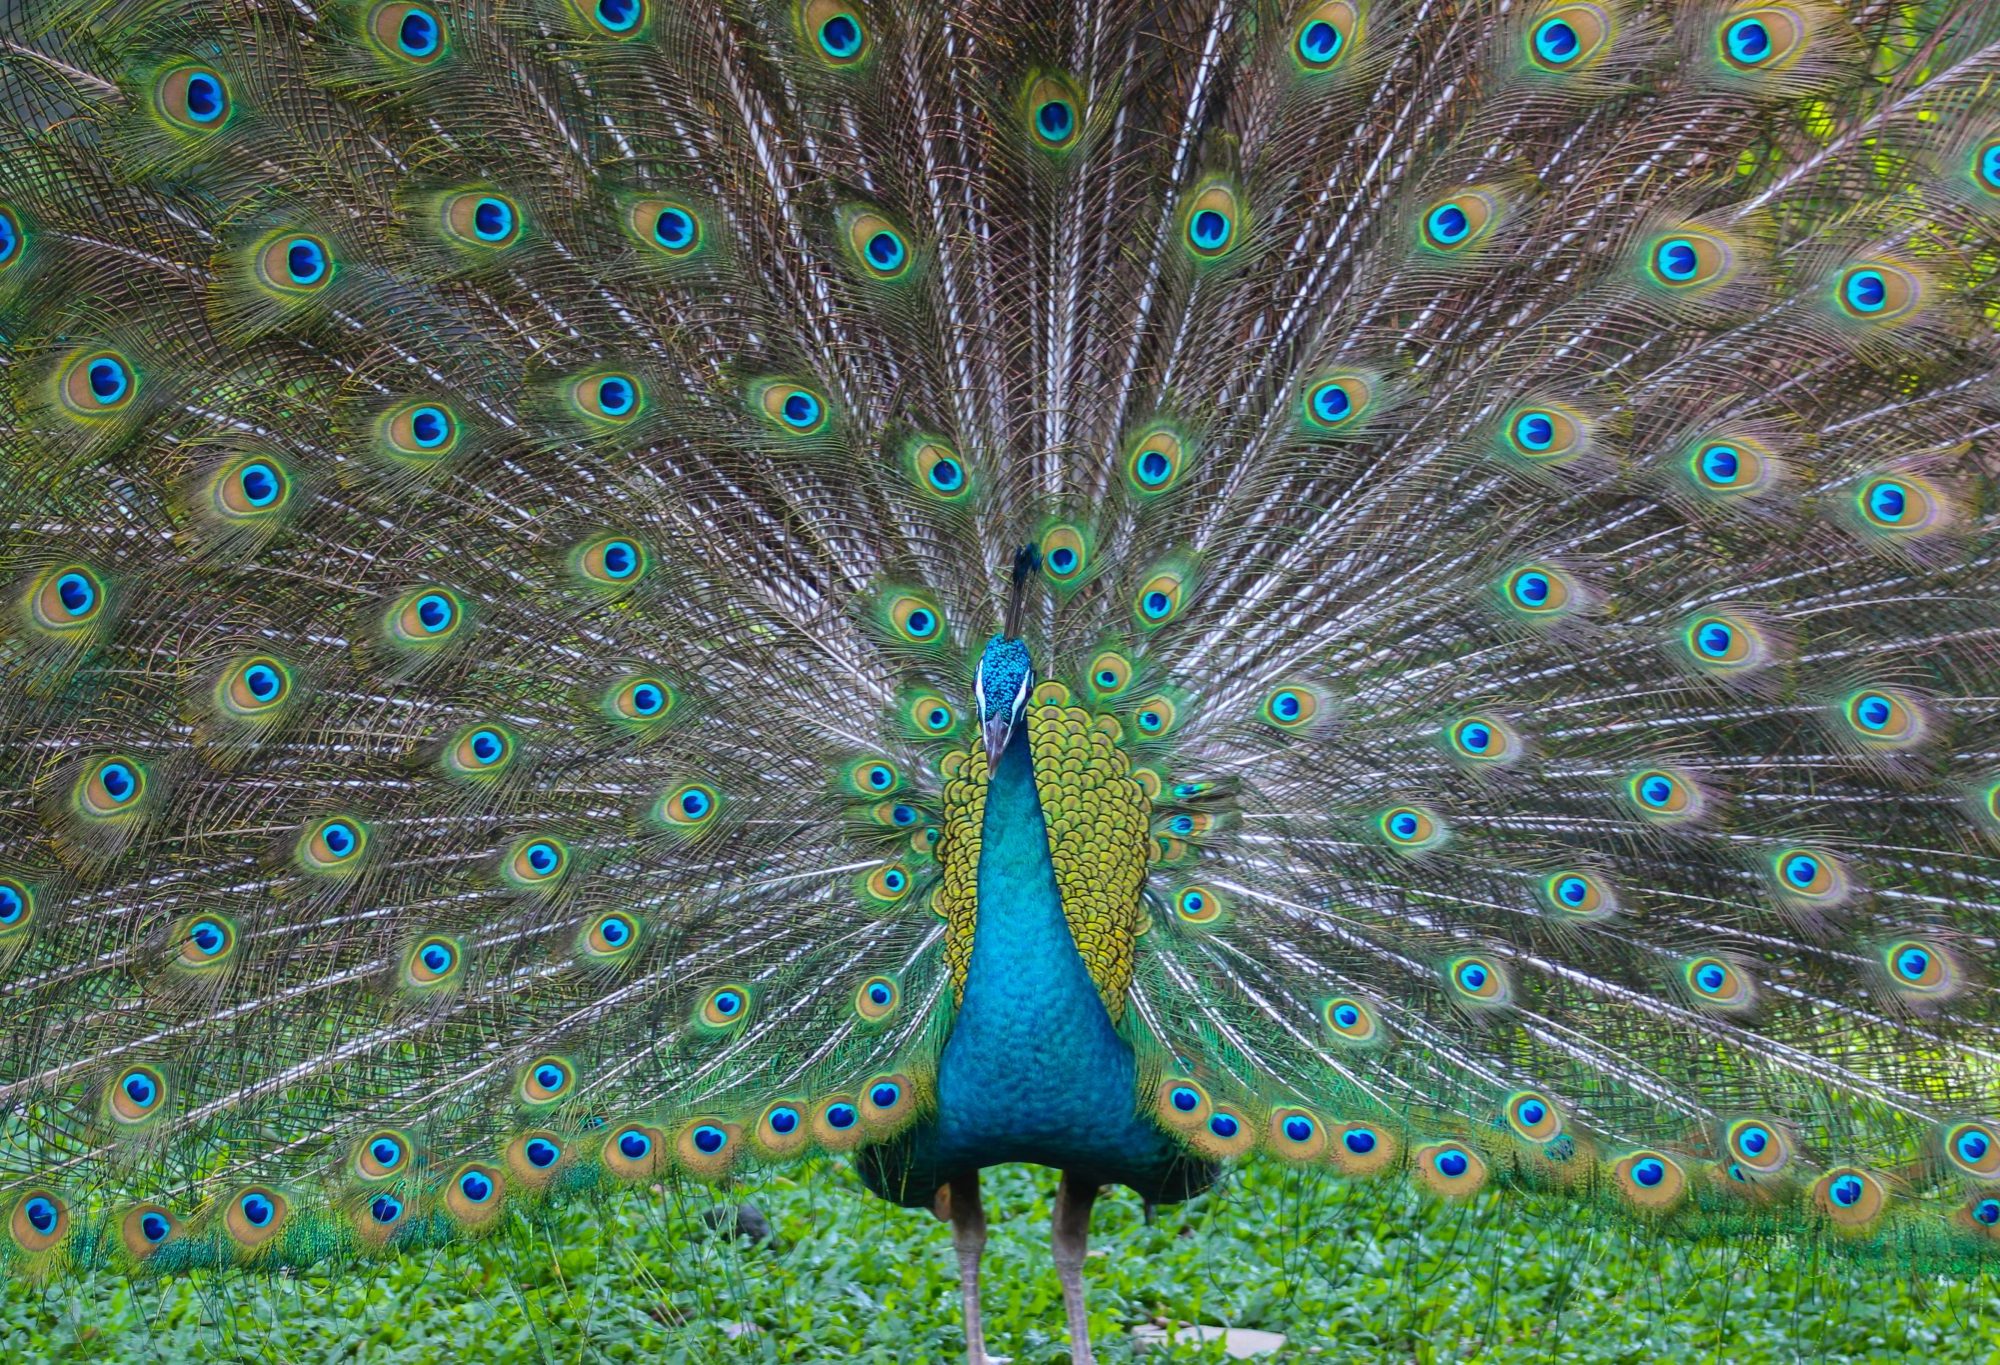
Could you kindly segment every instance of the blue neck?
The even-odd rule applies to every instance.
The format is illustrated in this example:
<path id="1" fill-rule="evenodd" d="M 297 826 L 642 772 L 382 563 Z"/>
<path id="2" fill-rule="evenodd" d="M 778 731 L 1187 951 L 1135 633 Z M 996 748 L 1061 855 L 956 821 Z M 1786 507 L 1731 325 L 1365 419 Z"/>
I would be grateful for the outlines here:
<path id="1" fill-rule="evenodd" d="M 1119 1154 L 1134 1148 L 1135 1064 L 1131 1048 L 1117 1032 L 1076 949 L 1064 917 L 1036 788 L 1025 725 L 1016 728 L 986 790 L 977 881 L 977 923 L 963 996 L 939 1069 L 939 1130 L 946 1157 L 981 1165 L 1020 1160 L 1067 1167 L 1093 1167 L 1108 1159 L 1107 1140 Z"/>

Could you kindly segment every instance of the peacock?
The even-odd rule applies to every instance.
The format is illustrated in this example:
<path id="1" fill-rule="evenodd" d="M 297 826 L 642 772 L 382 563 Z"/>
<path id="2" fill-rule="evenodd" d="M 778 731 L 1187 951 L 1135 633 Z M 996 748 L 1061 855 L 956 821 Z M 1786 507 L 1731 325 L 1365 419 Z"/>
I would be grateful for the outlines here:
<path id="1" fill-rule="evenodd" d="M 1075 1361 L 1091 1360 L 1082 1273 L 1093 1200 L 1109 1185 L 1173 1205 L 1251 1153 L 1447 1200 L 1511 1190 L 1700 1237 L 1789 1236 L 1924 1267 L 1991 1264 L 2000 1235 L 2000 6 L 1947 0 L 39 0 L 0 18 L 0 489 L 0 1263 L 25 1278 L 364 1265 L 624 1185 L 845 1155 L 874 1194 L 950 1222 L 971 1365 L 983 1365 L 980 1170 L 1027 1162 L 1060 1172 L 1051 1242 Z"/>

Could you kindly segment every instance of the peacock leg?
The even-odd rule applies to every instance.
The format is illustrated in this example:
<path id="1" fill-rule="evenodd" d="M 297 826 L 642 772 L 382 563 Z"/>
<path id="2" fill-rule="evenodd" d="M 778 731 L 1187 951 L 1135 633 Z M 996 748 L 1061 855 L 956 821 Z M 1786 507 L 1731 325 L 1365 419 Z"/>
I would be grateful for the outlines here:
<path id="1" fill-rule="evenodd" d="M 950 1220 L 959 1264 L 968 1365 L 994 1365 L 985 1348 L 980 1298 L 980 1264 L 986 1240 L 986 1222 L 980 1194 L 979 1176 L 976 1170 L 953 1178 L 939 1194 L 940 1212 Z"/>
<path id="2" fill-rule="evenodd" d="M 1072 1365 L 1093 1365 L 1094 1357 L 1090 1340 L 1085 1295 L 1081 1272 L 1086 1255 L 1090 1216 L 1100 1187 L 1075 1183 L 1067 1172 L 1060 1180 L 1053 1213 L 1052 1253 L 1062 1287 L 1067 1315 Z"/>

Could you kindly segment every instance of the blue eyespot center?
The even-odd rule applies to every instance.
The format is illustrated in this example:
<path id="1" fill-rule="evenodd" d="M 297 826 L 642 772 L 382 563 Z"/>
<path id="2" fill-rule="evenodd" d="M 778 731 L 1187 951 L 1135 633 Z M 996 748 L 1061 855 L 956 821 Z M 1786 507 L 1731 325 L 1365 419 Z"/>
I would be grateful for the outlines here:
<path id="1" fill-rule="evenodd" d="M 137 782 L 131 770 L 124 763 L 108 763 L 100 770 L 99 781 L 106 794 L 115 802 L 122 803 L 132 797 L 137 792 Z"/>
<path id="2" fill-rule="evenodd" d="M 650 684 L 642 684 L 634 689 L 632 700 L 634 709 L 642 715 L 650 715 L 659 710 L 664 702 L 664 695 L 660 689 Z"/>
<path id="3" fill-rule="evenodd" d="M 826 1123 L 835 1130 L 844 1130 L 853 1126 L 859 1119 L 858 1111 L 852 1104 L 838 1103 L 828 1107 L 826 1111 Z"/>
<path id="4" fill-rule="evenodd" d="M 1432 210 L 1426 222 L 1431 236 L 1439 242 L 1448 245 L 1456 244 L 1468 235 L 1470 228 L 1470 221 L 1464 210 L 1456 203 L 1448 202 Z"/>
<path id="5" fill-rule="evenodd" d="M 380 1195 L 373 1200 L 370 1206 L 371 1217 L 379 1224 L 386 1225 L 394 1223 L 402 1216 L 403 1206 L 400 1201 L 389 1195 Z"/>
<path id="6" fill-rule="evenodd" d="M 1216 251 L 1223 247 L 1230 238 L 1233 228 L 1230 218 L 1222 212 L 1214 209 L 1202 209 L 1193 215 L 1189 228 L 1190 238 L 1197 248 L 1206 251 Z"/>
<path id="7" fill-rule="evenodd" d="M 1351 1029 L 1357 1026 L 1361 1020 L 1361 1014 L 1357 1007 L 1350 1005 L 1342 1005 L 1336 1008 L 1334 1016 L 1336 1021 L 1342 1028 Z"/>
<path id="8" fill-rule="evenodd" d="M 370 1145 L 370 1154 L 378 1165 L 385 1168 L 393 1168 L 400 1164 L 402 1156 L 401 1145 L 388 1138 L 378 1138 Z"/>
<path id="9" fill-rule="evenodd" d="M 890 1083 L 881 1083 L 872 1088 L 870 1095 L 871 1102 L 879 1109 L 888 1109 L 894 1107 L 899 1101 L 901 1097 L 900 1087 Z"/>
<path id="10" fill-rule="evenodd" d="M 1795 886 L 1802 888 L 1809 887 L 1819 875 L 1819 865 L 1817 860 L 1809 855 L 1793 854 L 1786 858 L 1783 870 L 1785 879 Z"/>
<path id="11" fill-rule="evenodd" d="M 1531 1127 L 1541 1124 L 1547 1115 L 1547 1110 L 1540 1102 L 1531 1100 L 1519 1105 L 1518 1116 L 1523 1123 Z"/>
<path id="12" fill-rule="evenodd" d="M 641 0 L 598 0 L 596 11 L 599 20 L 608 31 L 615 32 L 624 32 L 634 27 L 638 22 L 642 12 Z"/>
<path id="13" fill-rule="evenodd" d="M 1332 24 L 1323 20 L 1317 20 L 1305 25 L 1298 37 L 1298 51 L 1307 62 L 1317 65 L 1323 65 L 1333 59 L 1339 51 L 1343 40 L 1339 30 Z"/>
<path id="14" fill-rule="evenodd" d="M 1046 101 L 1037 109 L 1036 118 L 1037 128 L 1044 139 L 1051 142 L 1060 142 L 1068 138 L 1075 125 L 1074 112 L 1066 101 L 1055 99 Z"/>
<path id="15" fill-rule="evenodd" d="M 1658 807 L 1665 806 L 1674 796 L 1674 785 L 1670 779 L 1661 775 L 1654 775 L 1646 778 L 1640 783 L 1639 792 L 1642 801 L 1651 806 Z"/>
<path id="16" fill-rule="evenodd" d="M 1283 1128 L 1286 1138 L 1295 1143 L 1305 1143 L 1313 1137 L 1314 1126 L 1311 1120 L 1299 1115 L 1293 1115 L 1286 1118 Z"/>
<path id="17" fill-rule="evenodd" d="M 620 916 L 608 916 L 600 923 L 599 934 L 607 944 L 614 948 L 622 946 L 631 937 L 632 931 L 630 924 Z"/>
<path id="18" fill-rule="evenodd" d="M 222 86 L 218 78 L 208 72 L 196 72 L 186 80 L 184 97 L 186 114 L 193 122 L 204 123 L 214 121 L 224 110 L 225 98 Z"/>
<path id="19" fill-rule="evenodd" d="M 1560 879 L 1556 894 L 1564 903 L 1574 906 L 1582 905 L 1587 899 L 1589 894 L 1589 886 L 1581 877 L 1571 876 Z"/>
<path id="20" fill-rule="evenodd" d="M 876 982 L 869 988 L 869 997 L 872 1003 L 878 1006 L 887 1006 L 892 998 L 892 990 L 884 983 Z"/>
<path id="21" fill-rule="evenodd" d="M 1960 1156 L 1968 1162 L 1977 1162 L 1984 1158 L 1991 1145 L 1985 1134 L 1975 1131 L 1962 1134 L 1957 1140 L 1956 1148 Z"/>
<path id="22" fill-rule="evenodd" d="M 539 1169 L 545 1169 L 554 1164 L 561 1156 L 561 1149 L 553 1143 L 543 1138 L 533 1138 L 525 1146 L 525 1155 L 530 1164 Z"/>
<path id="23" fill-rule="evenodd" d="M 1219 1112 L 1211 1116 L 1208 1126 L 1212 1134 L 1218 1138 L 1225 1140 L 1233 1139 L 1241 1129 L 1238 1120 L 1230 1114 Z"/>
<path id="24" fill-rule="evenodd" d="M 554 1093 L 561 1090 L 565 1084 L 567 1078 L 563 1069 L 553 1064 L 539 1067 L 535 1073 L 536 1084 L 544 1091 Z"/>
<path id="25" fill-rule="evenodd" d="M 1322 422 L 1331 423 L 1339 422 L 1349 416 L 1353 410 L 1352 399 L 1344 386 L 1336 382 L 1330 382 L 1317 388 L 1312 395 L 1313 412 Z"/>
<path id="26" fill-rule="evenodd" d="M 891 271 L 901 264 L 906 254 L 904 246 L 899 236 L 892 232 L 882 229 L 871 236 L 866 247 L 866 256 L 878 270 Z"/>
<path id="27" fill-rule="evenodd" d="M 23 1211 L 29 1223 L 38 1233 L 47 1234 L 54 1228 L 58 1220 L 59 1214 L 56 1206 L 49 1198 L 36 1196 L 27 1200 Z"/>
<path id="28" fill-rule="evenodd" d="M 435 634 L 448 628 L 452 622 L 454 613 L 450 600 L 442 595 L 433 593 L 420 598 L 417 608 L 418 620 L 427 632 Z"/>
<path id="29" fill-rule="evenodd" d="M 1924 977 L 1931 965 L 1931 955 L 1922 949 L 1914 948 L 1907 948 L 1898 955 L 1896 962 L 1898 973 L 1907 980 L 1916 981 Z"/>
<path id="30" fill-rule="evenodd" d="M 1553 445 L 1555 432 L 1553 420 L 1549 415 L 1539 412 L 1531 412 L 1522 415 L 1517 422 L 1515 430 L 1517 439 L 1522 446 L 1534 451 L 1545 451 Z"/>
<path id="31" fill-rule="evenodd" d="M 645 1157 L 652 1147 L 651 1139 L 645 1134 L 635 1129 L 628 1129 L 619 1135 L 617 1142 L 620 1153 L 629 1160 L 636 1161 Z"/>
<path id="32" fill-rule="evenodd" d="M 398 45 L 408 55 L 419 58 L 431 56 L 438 47 L 439 29 L 436 19 L 424 10 L 414 8 L 405 14 L 398 29 Z"/>
<path id="33" fill-rule="evenodd" d="M 1845 286 L 1845 295 L 1848 302 L 1857 312 L 1868 313 L 1880 311 L 1886 302 L 1888 293 L 1886 280 L 1880 271 L 1871 269 L 1854 271 L 1848 276 Z"/>
<path id="34" fill-rule="evenodd" d="M 1565 64 L 1576 56 L 1580 43 L 1574 28 L 1568 23 L 1560 19 L 1552 19 L 1545 22 L 1537 31 L 1535 37 L 1536 50 L 1544 59 L 1555 65 Z"/>
<path id="35" fill-rule="evenodd" d="M 663 246 L 671 250 L 683 250 L 693 244 L 696 234 L 696 225 L 691 213 L 676 207 L 670 207 L 658 211 L 653 228 L 655 239 Z"/>
<path id="36" fill-rule="evenodd" d="M 1402 812 L 1391 818 L 1390 825 L 1391 831 L 1397 838 L 1412 839 L 1419 833 L 1420 823 L 1414 813 Z"/>
<path id="37" fill-rule="evenodd" d="M 486 197 L 479 200 L 474 207 L 472 219 L 474 234 L 484 242 L 496 242 L 506 239 L 513 232 L 514 214 L 510 205 L 496 198 Z"/>
<path id="38" fill-rule="evenodd" d="M 692 1135 L 693 1144 L 702 1154 L 712 1155 L 721 1150 L 726 1143 L 728 1137 L 724 1131 L 711 1125 L 704 1125 L 697 1128 Z"/>
<path id="39" fill-rule="evenodd" d="M 1516 596 L 1524 603 L 1533 606 L 1539 606 L 1547 602 L 1551 594 L 1550 580 L 1542 573 L 1528 573 L 1522 575 L 1516 580 L 1515 589 Z"/>
<path id="40" fill-rule="evenodd" d="M 1908 494 L 1905 486 L 1889 481 L 1881 481 L 1869 489 L 1868 506 L 1877 519 L 1890 522 L 1900 521 L 1905 515 L 1908 504 Z"/>
<path id="41" fill-rule="evenodd" d="M 1697 632 L 1697 646 L 1703 654 L 1712 658 L 1722 658 L 1730 652 L 1735 640 L 1735 631 L 1724 622 L 1712 621 L 1703 624 Z"/>
<path id="42" fill-rule="evenodd" d="M 772 1111 L 769 1117 L 769 1124 L 773 1132 L 781 1136 L 788 1135 L 797 1129 L 800 1120 L 797 1112 L 787 1107 L 782 1107 Z"/>
<path id="43" fill-rule="evenodd" d="M 810 427 L 819 420 L 821 405 L 814 395 L 795 389 L 784 398 L 782 409 L 786 423 L 799 428 Z"/>
<path id="44" fill-rule="evenodd" d="M 1738 61 L 1746 65 L 1755 65 L 1767 60 L 1772 50 L 1770 35 L 1764 22 L 1753 18 L 1736 21 L 1728 30 L 1726 39 L 1730 54 Z"/>
<path id="45" fill-rule="evenodd" d="M 1474 723 L 1463 726 L 1460 736 L 1462 746 L 1473 753 L 1483 753 L 1490 747 L 1492 738 L 1490 729 L 1483 724 Z"/>
<path id="46" fill-rule="evenodd" d="M 63 608 L 69 615 L 80 616 L 89 612 L 96 602 L 97 594 L 89 579 L 79 573 L 63 574 L 56 582 L 57 594 Z"/>
<path id="47" fill-rule="evenodd" d="M 1170 1093 L 1170 1102 L 1177 1111 L 1189 1114 L 1199 1107 L 1200 1097 L 1198 1093 L 1189 1087 L 1177 1087 Z"/>
<path id="48" fill-rule="evenodd" d="M 1829 1192 L 1832 1199 L 1843 1207 L 1851 1207 L 1860 1201 L 1864 1193 L 1864 1183 L 1857 1177 L 1850 1175 L 1836 1180 L 1832 1185 Z"/>
<path id="49" fill-rule="evenodd" d="M 1273 711 L 1281 719 L 1288 720 L 1297 719 L 1303 710 L 1302 700 L 1296 692 L 1285 691 L 1278 694 L 1273 703 Z"/>
<path id="50" fill-rule="evenodd" d="M 269 1198 L 261 1194 L 252 1193 L 243 1197 L 239 1202 L 239 1208 L 247 1222 L 254 1227 L 263 1227 L 271 1221 L 275 1214 L 275 1207 Z"/>
<path id="51" fill-rule="evenodd" d="M 1631 1172 L 1633 1180 L 1643 1187 L 1650 1188 L 1656 1187 L 1664 1181 L 1667 1173 L 1663 1162 L 1653 1158 L 1646 1158 L 1634 1163 Z"/>
<path id="52" fill-rule="evenodd" d="M 1975 1205 L 1973 1212 L 1974 1219 L 1981 1224 L 1989 1227 L 2000 1224 L 2000 1200 L 1986 1199 Z"/>
<path id="53" fill-rule="evenodd" d="M 473 736 L 470 743 L 471 751 L 476 760 L 483 765 L 489 765 L 495 762 L 505 753 L 505 743 L 496 732 L 489 730 L 479 730 Z"/>
<path id="54" fill-rule="evenodd" d="M 355 849 L 357 838 L 351 827 L 339 822 L 332 822 L 322 828 L 321 839 L 329 851 L 338 856 L 343 856 Z"/>
<path id="55" fill-rule="evenodd" d="M 949 459 L 939 459 L 931 466 L 928 477 L 935 488 L 943 492 L 952 492 L 961 486 L 964 477 L 962 468 L 956 461 Z"/>
<path id="56" fill-rule="evenodd" d="M 317 244 L 308 240 L 300 239 L 289 243 L 287 250 L 287 272 L 293 282 L 302 285 L 308 285 L 318 282 L 326 272 L 326 255 Z"/>
<path id="57" fill-rule="evenodd" d="M 527 853 L 527 860 L 533 871 L 545 875 L 554 870 L 559 861 L 559 855 L 554 847 L 545 843 L 536 843 L 530 847 Z"/>
<path id="58" fill-rule="evenodd" d="M 11 926 L 25 914 L 26 900 L 23 892 L 11 883 L 0 882 L 0 926 Z"/>
<path id="59" fill-rule="evenodd" d="M 1436 1170 L 1448 1178 L 1457 1178 L 1464 1175 L 1470 1169 L 1470 1161 L 1466 1153 L 1455 1148 L 1449 1148 L 1437 1154 L 1435 1161 Z"/>
<path id="60" fill-rule="evenodd" d="M 117 360 L 109 357 L 100 357 L 89 363 L 87 374 L 89 386 L 93 396 L 100 404 L 109 405 L 115 403 L 124 396 L 129 385 L 129 380 L 125 366 Z"/>
<path id="61" fill-rule="evenodd" d="M 483 1203 L 494 1193 L 494 1187 L 492 1181 L 479 1171 L 467 1171 L 461 1175 L 458 1183 L 460 1192 L 472 1203 Z"/>
<path id="62" fill-rule="evenodd" d="M 1714 484 L 1723 485 L 1733 484 L 1737 480 L 1741 467 L 1740 452 L 1726 445 L 1714 445 L 1705 449 L 1700 456 L 1700 468 L 1705 479 Z"/>
<path id="63" fill-rule="evenodd" d="M 421 954 L 421 960 L 425 967 L 434 973 L 442 973 L 449 969 L 453 961 L 453 955 L 450 949 L 441 944 L 433 944 L 426 947 Z"/>
<path id="64" fill-rule="evenodd" d="M 244 466 L 238 475 L 238 484 L 245 498 L 252 506 L 261 508 L 270 504 L 278 495 L 279 483 L 276 473 L 269 465 L 260 462 Z"/>
<path id="65" fill-rule="evenodd" d="M 1696 984 L 1702 990 L 1712 994 L 1721 991 L 1727 981 L 1727 975 L 1724 969 L 1716 964 L 1708 964 L 1698 970 L 1696 976 Z"/>
<path id="66" fill-rule="evenodd" d="M 918 638 L 928 637 L 935 629 L 936 619 L 928 610 L 918 609 L 910 613 L 906 619 L 906 626 L 910 634 Z"/>
<path id="67" fill-rule="evenodd" d="M 139 1225 L 141 1234 L 149 1244 L 156 1245 L 165 1240 L 171 1231 L 171 1225 L 165 1217 L 157 1213 L 151 1212 L 142 1215 Z"/>
<path id="68" fill-rule="evenodd" d="M 1343 1144 L 1350 1153 L 1357 1155 L 1365 1155 L 1373 1151 L 1378 1144 L 1378 1138 L 1372 1131 L 1365 1128 L 1354 1128 L 1346 1131 L 1343 1137 Z"/>
<path id="69" fill-rule="evenodd" d="M 699 789 L 692 789 L 682 794 L 680 801 L 680 807 L 684 816 L 689 819 L 698 819 L 707 814 L 711 804 L 708 795 Z"/>
<path id="70" fill-rule="evenodd" d="M 636 399 L 632 383 L 622 378 L 613 377 L 600 380 L 597 391 L 597 401 L 601 410 L 610 416 L 622 416 L 631 411 Z"/>
<path id="71" fill-rule="evenodd" d="M 1671 281 L 1684 282 L 1693 278 L 1699 270 L 1699 256 L 1692 242 L 1677 238 L 1661 243 L 1656 252 L 1656 263 L 1660 274 Z"/>
<path id="72" fill-rule="evenodd" d="M 857 22 L 850 15 L 840 14 L 827 19 L 820 27 L 819 40 L 825 51 L 836 58 L 850 58 L 858 52 L 862 44 L 862 32 Z"/>

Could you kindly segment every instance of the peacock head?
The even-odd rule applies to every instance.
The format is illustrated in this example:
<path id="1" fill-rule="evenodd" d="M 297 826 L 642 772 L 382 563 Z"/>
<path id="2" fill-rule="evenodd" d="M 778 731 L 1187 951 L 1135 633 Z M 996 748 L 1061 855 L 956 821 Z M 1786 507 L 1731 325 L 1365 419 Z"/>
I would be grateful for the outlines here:
<path id="1" fill-rule="evenodd" d="M 1013 728 L 1022 718 L 1035 680 L 1030 652 L 1023 640 L 1001 633 L 991 637 L 986 646 L 975 677 L 975 695 L 989 763 L 995 767 L 1005 750 Z"/>

